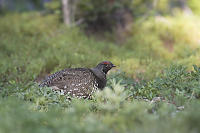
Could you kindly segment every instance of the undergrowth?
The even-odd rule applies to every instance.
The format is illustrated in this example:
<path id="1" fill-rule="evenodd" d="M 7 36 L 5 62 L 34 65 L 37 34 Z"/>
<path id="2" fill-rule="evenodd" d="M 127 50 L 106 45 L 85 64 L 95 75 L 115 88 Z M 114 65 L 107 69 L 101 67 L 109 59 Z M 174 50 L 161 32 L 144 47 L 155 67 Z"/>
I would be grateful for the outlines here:
<path id="1" fill-rule="evenodd" d="M 59 23 L 56 14 L 43 16 L 38 13 L 30 12 L 32 13 L 13 14 L 9 14 L 3 17 L 0 22 L 0 92 L 0 132 L 14 132 L 18 133 L 33 132 L 82 132 L 108 132 L 112 133 L 121 132 L 136 132 L 140 133 L 171 132 L 193 133 L 199 131 L 200 105 L 199 99 L 200 95 L 200 86 L 199 50 L 198 41 L 199 33 L 198 29 L 199 25 L 199 19 L 195 15 L 189 19 L 185 16 L 159 18 L 150 18 L 140 24 L 135 22 L 130 33 L 130 38 L 122 45 L 117 45 L 112 42 L 98 41 L 94 38 L 88 38 L 79 28 L 68 28 Z M 47 87 L 43 88 L 39 88 L 36 82 L 42 79 L 46 75 L 68 67 L 93 67 L 102 60 L 109 60 L 119 67 L 108 74 L 108 83 L 104 90 L 95 93 L 92 100 L 74 99 L 69 100 L 63 95 Z M 197 20 L 195 24 L 192 20 Z"/>

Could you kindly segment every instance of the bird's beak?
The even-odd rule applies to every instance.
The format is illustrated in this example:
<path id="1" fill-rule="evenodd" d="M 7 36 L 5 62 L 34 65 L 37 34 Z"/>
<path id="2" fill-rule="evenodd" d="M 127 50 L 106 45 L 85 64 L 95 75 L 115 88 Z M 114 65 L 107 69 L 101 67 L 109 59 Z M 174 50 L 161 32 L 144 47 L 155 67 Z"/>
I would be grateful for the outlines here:
<path id="1" fill-rule="evenodd" d="M 112 67 L 117 67 L 114 65 L 112 65 Z"/>

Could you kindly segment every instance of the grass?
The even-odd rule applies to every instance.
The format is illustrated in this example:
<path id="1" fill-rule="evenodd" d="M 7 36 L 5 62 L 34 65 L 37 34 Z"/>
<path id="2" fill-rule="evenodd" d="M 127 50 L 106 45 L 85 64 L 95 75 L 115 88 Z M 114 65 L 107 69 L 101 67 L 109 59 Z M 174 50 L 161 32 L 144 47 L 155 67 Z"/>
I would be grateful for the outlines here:
<path id="1" fill-rule="evenodd" d="M 29 12 L 31 13 L 9 14 L 3 17 L 0 22 L 0 59 L 1 57 L 0 67 L 0 132 L 14 132 L 18 133 L 33 132 L 82 132 L 80 133 L 89 132 L 136 132 L 141 133 L 148 132 L 171 132 L 194 133 L 199 131 L 200 110 L 199 101 L 200 93 L 199 82 L 200 68 L 198 67 L 199 53 L 199 47 L 198 43 L 199 33 L 198 28 L 200 24 L 198 16 L 189 17 L 179 14 L 175 17 L 151 18 L 141 23 L 134 23 L 127 41 L 122 45 L 116 45 L 115 43 L 106 41 L 98 41 L 94 38 L 88 38 L 79 28 L 68 28 L 59 23 L 57 15 L 49 15 L 43 16 L 36 12 Z M 110 60 L 119 67 L 108 74 L 108 83 L 106 87 L 103 91 L 98 92 L 93 96 L 93 100 L 81 100 L 73 99 L 70 101 L 64 96 L 52 91 L 51 88 L 39 88 L 34 81 L 40 79 L 50 73 L 69 67 L 93 67 L 102 60 Z"/>

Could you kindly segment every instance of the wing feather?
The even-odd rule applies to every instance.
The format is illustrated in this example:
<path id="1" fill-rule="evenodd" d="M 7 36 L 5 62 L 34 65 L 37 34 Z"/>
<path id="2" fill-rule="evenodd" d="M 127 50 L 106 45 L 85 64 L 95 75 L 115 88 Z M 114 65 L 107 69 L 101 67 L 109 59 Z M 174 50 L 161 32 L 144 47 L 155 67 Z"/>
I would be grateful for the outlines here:
<path id="1" fill-rule="evenodd" d="M 72 68 L 70 69 L 65 69 L 61 71 L 55 73 L 46 78 L 40 85 L 41 86 L 49 86 L 47 87 L 55 86 L 60 89 L 63 90 L 64 90 L 64 92 L 69 94 L 73 96 L 83 96 L 88 95 L 91 93 L 94 86 L 94 82 L 95 80 L 94 75 L 89 69 L 81 68 Z"/>

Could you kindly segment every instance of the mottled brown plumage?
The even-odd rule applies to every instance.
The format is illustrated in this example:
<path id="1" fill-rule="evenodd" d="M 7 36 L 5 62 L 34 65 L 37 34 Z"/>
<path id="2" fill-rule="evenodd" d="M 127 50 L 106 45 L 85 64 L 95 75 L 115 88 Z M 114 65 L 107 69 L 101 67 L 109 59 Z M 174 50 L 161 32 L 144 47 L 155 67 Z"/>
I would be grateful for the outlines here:
<path id="1" fill-rule="evenodd" d="M 39 86 L 44 87 L 44 86 L 57 88 L 57 90 L 61 90 L 66 94 L 70 95 L 74 97 L 83 98 L 90 98 L 93 92 L 97 90 L 95 89 L 103 89 L 106 85 L 106 75 L 109 70 L 113 67 L 115 67 L 111 62 L 107 61 L 104 61 L 100 63 L 94 68 L 68 68 L 61 71 L 55 73 L 46 78 Z"/>

